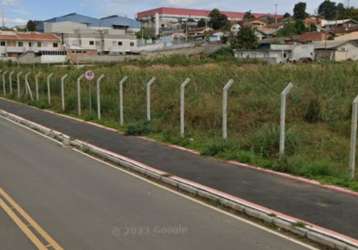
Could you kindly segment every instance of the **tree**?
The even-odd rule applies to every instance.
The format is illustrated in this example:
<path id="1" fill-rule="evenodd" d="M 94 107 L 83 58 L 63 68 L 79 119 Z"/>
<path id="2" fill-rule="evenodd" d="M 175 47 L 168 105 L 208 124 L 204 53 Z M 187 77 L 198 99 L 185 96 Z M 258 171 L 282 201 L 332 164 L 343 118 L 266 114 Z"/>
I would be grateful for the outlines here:
<path id="1" fill-rule="evenodd" d="M 322 3 L 321 3 L 318 9 L 318 14 L 328 20 L 334 20 L 338 17 L 337 14 L 337 7 L 335 2 L 331 2 L 330 0 L 326 0 Z"/>
<path id="2" fill-rule="evenodd" d="M 207 21 L 203 18 L 202 18 L 198 21 L 197 26 L 197 27 L 202 28 L 202 27 L 206 27 L 207 23 Z"/>
<path id="3" fill-rule="evenodd" d="M 283 16 L 285 18 L 290 18 L 291 17 L 290 13 L 286 12 Z"/>
<path id="4" fill-rule="evenodd" d="M 222 14 L 219 9 L 214 9 L 210 12 L 209 16 L 210 20 L 209 23 L 211 27 L 215 30 L 223 29 L 229 25 L 229 21 L 226 15 Z"/>
<path id="5" fill-rule="evenodd" d="M 247 11 L 244 15 L 243 20 L 246 21 L 250 21 L 255 19 L 255 16 L 250 12 L 252 11 Z"/>
<path id="6" fill-rule="evenodd" d="M 243 26 L 245 27 L 242 27 L 236 36 L 231 39 L 231 45 L 233 49 L 256 49 L 258 45 L 258 39 L 256 35 L 255 34 L 254 30 L 247 26 Z"/>
<path id="7" fill-rule="evenodd" d="M 287 23 L 285 25 L 282 29 L 278 31 L 277 36 L 282 37 L 291 36 L 299 34 L 301 34 L 307 31 L 307 30 L 303 21 L 301 20 L 297 20 L 293 22 L 290 21 Z"/>
<path id="8" fill-rule="evenodd" d="M 297 3 L 294 7 L 294 11 L 293 9 L 294 14 L 295 15 L 293 15 L 296 20 L 303 20 L 309 15 L 306 12 L 306 7 L 307 7 L 305 2 L 301 2 Z"/>
<path id="9" fill-rule="evenodd" d="M 27 31 L 32 31 L 30 32 L 36 31 L 36 23 L 34 21 L 30 20 L 27 22 L 27 23 L 26 27 Z"/>
<path id="10" fill-rule="evenodd" d="M 306 27 L 303 21 L 301 20 L 297 20 L 295 23 L 295 31 L 296 29 L 295 33 L 297 34 L 301 34 L 307 31 Z"/>

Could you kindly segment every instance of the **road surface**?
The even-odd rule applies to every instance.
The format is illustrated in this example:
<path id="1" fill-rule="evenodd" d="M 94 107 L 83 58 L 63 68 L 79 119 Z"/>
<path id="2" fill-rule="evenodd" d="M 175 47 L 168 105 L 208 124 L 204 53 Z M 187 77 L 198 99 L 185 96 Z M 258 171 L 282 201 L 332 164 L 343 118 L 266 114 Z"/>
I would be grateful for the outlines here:
<path id="1" fill-rule="evenodd" d="M 154 249 L 158 250 L 209 249 L 244 249 L 270 249 L 274 250 L 301 249 L 308 249 L 308 247 L 244 221 L 206 206 L 156 185 L 66 148 L 0 118 L 0 187 L 20 205 L 55 241 L 65 249 Z M 17 227 L 0 208 L 0 245 L 1 250 L 35 249 L 31 242 Z"/>

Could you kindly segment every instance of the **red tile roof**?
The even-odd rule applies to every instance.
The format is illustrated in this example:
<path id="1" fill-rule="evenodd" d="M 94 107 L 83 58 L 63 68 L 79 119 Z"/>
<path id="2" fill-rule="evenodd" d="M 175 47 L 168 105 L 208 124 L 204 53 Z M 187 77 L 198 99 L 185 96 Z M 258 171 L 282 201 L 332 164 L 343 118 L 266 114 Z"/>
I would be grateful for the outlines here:
<path id="1" fill-rule="evenodd" d="M 52 42 L 59 41 L 60 39 L 57 35 L 53 34 L 48 34 L 32 32 L 26 33 L 17 33 L 13 32 L 15 33 L 0 33 L 0 40 L 5 41 L 39 41 L 39 42 L 43 41 L 47 41 Z"/>
<path id="2" fill-rule="evenodd" d="M 153 16 L 157 13 L 161 14 L 162 15 L 173 15 L 184 16 L 207 17 L 211 11 L 211 10 L 192 9 L 180 8 L 174 8 L 160 7 L 162 8 L 158 8 L 145 11 L 141 12 L 140 11 L 137 15 L 138 19 L 146 17 Z M 244 18 L 245 12 L 221 11 L 223 12 L 220 12 L 224 14 L 230 19 L 240 20 Z M 270 15 L 272 14 L 264 13 L 251 13 L 257 18 L 264 16 Z"/>

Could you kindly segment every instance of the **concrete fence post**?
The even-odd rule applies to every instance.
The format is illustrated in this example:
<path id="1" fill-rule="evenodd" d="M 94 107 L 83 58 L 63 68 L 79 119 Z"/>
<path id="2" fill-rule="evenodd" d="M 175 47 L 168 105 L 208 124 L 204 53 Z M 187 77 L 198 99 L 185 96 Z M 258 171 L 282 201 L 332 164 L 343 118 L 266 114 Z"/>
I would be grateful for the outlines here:
<path id="1" fill-rule="evenodd" d="M 185 135 L 185 90 L 186 86 L 190 83 L 191 79 L 189 78 L 188 78 L 181 84 L 180 91 L 180 131 L 181 137 L 184 137 Z"/>
<path id="2" fill-rule="evenodd" d="M 103 73 L 97 80 L 96 87 L 97 103 L 97 116 L 98 120 L 101 120 L 101 82 L 105 76 Z"/>
<path id="3" fill-rule="evenodd" d="M 61 81 L 61 101 L 62 111 L 65 111 L 65 94 L 64 87 L 65 81 L 68 76 L 68 74 L 64 74 L 66 75 L 62 76 Z"/>
<path id="4" fill-rule="evenodd" d="M 124 76 L 119 83 L 119 106 L 120 122 L 120 126 L 123 126 L 124 124 L 124 115 L 123 98 L 123 84 L 128 80 L 128 76 Z"/>
<path id="5" fill-rule="evenodd" d="M 31 88 L 29 82 L 29 76 L 31 73 L 32 72 L 28 72 L 25 76 L 25 85 L 26 93 L 29 94 L 31 101 L 33 101 L 33 97 Z"/>
<path id="6" fill-rule="evenodd" d="M 352 107 L 352 117 L 351 136 L 350 154 L 349 161 L 350 176 L 353 180 L 355 178 L 356 158 L 356 153 L 357 133 L 357 129 L 358 109 L 358 96 L 354 99 Z"/>
<path id="7" fill-rule="evenodd" d="M 50 73 L 47 77 L 47 90 L 48 100 L 48 104 L 51 105 L 51 78 L 53 77 L 53 73 Z"/>
<path id="8" fill-rule="evenodd" d="M 151 121 L 151 87 L 154 82 L 155 82 L 156 78 L 154 77 L 148 82 L 147 82 L 146 86 L 146 90 L 147 106 L 147 121 Z"/>
<path id="9" fill-rule="evenodd" d="M 83 74 L 79 76 L 77 80 L 77 107 L 78 115 L 81 116 L 81 81 L 84 77 L 84 74 Z"/>
<path id="10" fill-rule="evenodd" d="M 20 85 L 21 78 L 20 78 L 23 73 L 24 72 L 19 72 L 17 75 L 17 96 L 19 100 L 21 97 L 21 83 Z"/>
<path id="11" fill-rule="evenodd" d="M 35 95 L 36 101 L 39 101 L 39 78 L 41 74 L 41 72 L 40 72 L 36 74 L 35 79 Z"/>
<path id="12" fill-rule="evenodd" d="M 233 79 L 230 79 L 227 83 L 223 89 L 223 115 L 222 120 L 223 118 L 222 125 L 223 139 L 226 140 L 227 140 L 228 136 L 227 127 L 227 121 L 228 111 L 227 113 L 228 107 L 228 92 L 232 85 L 233 85 L 234 81 Z"/>
<path id="13" fill-rule="evenodd" d="M 285 134 L 286 116 L 286 104 L 287 96 L 293 87 L 294 85 L 290 82 L 284 90 L 282 91 L 281 96 L 281 106 L 280 125 L 280 136 L 279 151 L 279 155 L 281 159 L 284 156 L 285 152 Z"/>
<path id="14" fill-rule="evenodd" d="M 7 95 L 6 84 L 6 75 L 8 72 L 9 71 L 5 71 L 5 73 L 4 71 L 2 75 L 3 89 L 3 95 L 6 96 Z"/>
<path id="15" fill-rule="evenodd" d="M 11 71 L 9 75 L 9 87 L 10 95 L 14 94 L 13 93 L 13 89 L 12 80 L 13 74 L 16 72 L 12 71 Z"/>

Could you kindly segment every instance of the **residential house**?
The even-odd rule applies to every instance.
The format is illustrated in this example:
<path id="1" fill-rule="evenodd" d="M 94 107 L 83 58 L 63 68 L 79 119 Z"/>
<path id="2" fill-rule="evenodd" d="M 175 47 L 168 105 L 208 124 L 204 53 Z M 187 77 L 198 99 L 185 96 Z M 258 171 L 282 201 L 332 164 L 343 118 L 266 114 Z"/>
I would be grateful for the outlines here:
<path id="1" fill-rule="evenodd" d="M 299 43 L 311 43 L 316 41 L 320 41 L 329 40 L 333 39 L 333 35 L 331 33 L 325 32 L 306 32 L 293 38 L 293 40 Z"/>
<path id="2" fill-rule="evenodd" d="M 27 54 L 31 54 L 36 62 L 43 63 L 53 63 L 64 62 L 66 59 L 66 52 L 64 48 L 61 44 L 61 38 L 54 34 L 47 34 L 35 32 L 24 32 L 4 31 L 0 31 L 0 57 L 3 59 L 8 59 L 17 60 L 21 57 Z"/>
<path id="3" fill-rule="evenodd" d="M 354 27 L 358 27 L 358 22 L 353 19 L 345 19 L 343 20 L 321 20 L 321 22 L 320 24 L 322 29 L 328 32 L 330 32 L 338 28 L 349 29 Z"/>
<path id="4" fill-rule="evenodd" d="M 315 47 L 315 54 L 316 60 L 327 60 L 339 62 L 339 61 L 354 60 L 352 61 L 358 60 L 358 40 L 352 40 L 348 41 L 328 41 L 318 42 L 314 43 Z"/>
<path id="5" fill-rule="evenodd" d="M 280 44 L 270 44 L 268 45 L 266 44 L 261 46 L 259 49 L 253 50 L 235 50 L 235 57 L 241 59 L 251 59 L 262 60 L 267 62 L 271 64 L 277 64 L 290 62 L 307 61 L 312 61 L 314 58 L 314 46 L 311 44 L 300 45 Z"/>

